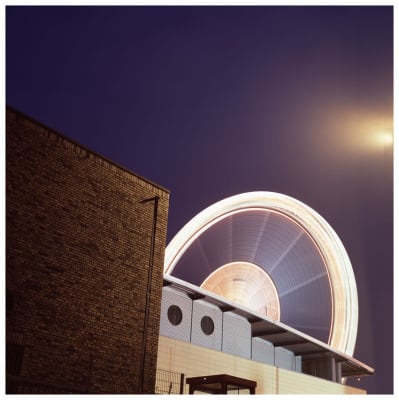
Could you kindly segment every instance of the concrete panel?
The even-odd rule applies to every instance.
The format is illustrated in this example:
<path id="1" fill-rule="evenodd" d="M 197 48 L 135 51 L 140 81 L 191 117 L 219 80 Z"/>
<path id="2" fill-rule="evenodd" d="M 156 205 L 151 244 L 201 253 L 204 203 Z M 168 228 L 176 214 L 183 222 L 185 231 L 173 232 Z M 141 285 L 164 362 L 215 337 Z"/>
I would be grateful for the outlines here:
<path id="1" fill-rule="evenodd" d="M 225 312 L 223 315 L 223 334 L 222 351 L 234 355 L 250 359 L 251 357 L 251 326 L 247 319 L 231 312 Z"/>
<path id="2" fill-rule="evenodd" d="M 280 347 L 276 347 L 275 350 L 275 363 L 276 367 L 277 367 L 294 371 L 296 370 L 296 365 L 295 354 L 292 352 L 284 348 Z"/>
<path id="3" fill-rule="evenodd" d="M 296 356 L 295 359 L 295 371 L 298 372 L 302 372 L 302 357 L 300 356 Z"/>
<path id="4" fill-rule="evenodd" d="M 222 341 L 223 312 L 219 308 L 201 300 L 193 301 L 192 331 L 191 342 L 194 344 L 212 349 L 221 351 Z M 210 332 L 212 325 L 213 323 L 213 331 Z"/>
<path id="5" fill-rule="evenodd" d="M 160 335 L 166 336 L 175 339 L 181 340 L 186 342 L 190 342 L 191 332 L 192 310 L 192 301 L 188 296 L 184 296 L 179 292 L 164 286 L 162 296 L 160 326 Z M 181 313 L 181 321 L 179 322 L 178 310 L 174 307 L 178 307 Z M 178 311 L 173 320 L 173 309 Z"/>
<path id="6" fill-rule="evenodd" d="M 256 361 L 271 365 L 274 365 L 275 361 L 274 347 L 273 344 L 261 338 L 256 337 L 252 339 L 252 355 L 251 359 Z"/>

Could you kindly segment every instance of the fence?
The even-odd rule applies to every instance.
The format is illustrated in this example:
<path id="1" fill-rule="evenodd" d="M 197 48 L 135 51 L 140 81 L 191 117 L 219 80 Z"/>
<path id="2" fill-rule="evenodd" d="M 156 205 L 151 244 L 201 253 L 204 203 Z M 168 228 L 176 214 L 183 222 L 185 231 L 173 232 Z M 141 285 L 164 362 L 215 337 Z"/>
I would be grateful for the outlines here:
<path id="1" fill-rule="evenodd" d="M 21 370 L 24 354 L 26 342 L 26 337 L 23 333 L 15 332 L 7 332 L 6 369 L 6 394 L 62 394 L 89 393 L 89 384 L 91 372 L 91 356 L 90 359 L 90 365 L 87 380 L 87 384 L 82 387 L 66 386 L 35 380 L 21 376 Z M 157 369 L 156 374 L 155 394 L 184 394 L 184 374 L 165 370 Z"/>
<path id="2" fill-rule="evenodd" d="M 33 380 L 25 377 L 15 376 L 7 374 L 6 381 L 6 394 L 79 394 L 89 393 L 86 388 L 82 387 L 64 386 L 55 384 L 51 384 L 46 382 Z M 158 369 L 156 375 L 156 379 L 155 394 L 171 395 L 182 394 L 184 393 L 184 383 L 185 381 L 184 374 Z"/>
<path id="3" fill-rule="evenodd" d="M 156 377 L 155 394 L 184 394 L 184 374 L 165 370 L 157 369 L 156 373 Z"/>
<path id="4" fill-rule="evenodd" d="M 79 388 L 71 386 L 65 386 L 47 383 L 47 382 L 38 381 L 30 379 L 24 377 L 14 376 L 7 374 L 6 379 L 6 394 L 70 394 L 87 393 L 86 388 Z"/>

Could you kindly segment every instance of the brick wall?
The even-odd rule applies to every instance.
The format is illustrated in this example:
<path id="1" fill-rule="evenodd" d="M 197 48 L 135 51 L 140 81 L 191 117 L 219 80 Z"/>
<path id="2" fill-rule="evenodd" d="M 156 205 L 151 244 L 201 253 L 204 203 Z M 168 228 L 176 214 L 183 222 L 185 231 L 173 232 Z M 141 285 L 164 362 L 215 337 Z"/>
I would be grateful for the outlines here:
<path id="1" fill-rule="evenodd" d="M 72 391 L 98 393 L 154 393 L 163 268 L 169 198 L 168 191 L 112 163 L 14 110 L 7 108 L 6 121 L 6 247 L 7 339 L 9 343 L 7 357 L 7 371 L 15 371 L 15 366 L 11 366 L 12 338 L 19 335 L 24 337 L 23 357 L 19 375 L 24 379 L 58 387 L 58 393 L 67 392 L 61 387 L 70 387 Z M 154 200 L 141 204 L 141 200 L 159 195 L 158 210 L 150 297 L 147 302 L 147 292 L 153 220 Z M 143 360 L 143 346 L 147 351 Z M 35 392 L 45 392 L 39 388 Z"/>

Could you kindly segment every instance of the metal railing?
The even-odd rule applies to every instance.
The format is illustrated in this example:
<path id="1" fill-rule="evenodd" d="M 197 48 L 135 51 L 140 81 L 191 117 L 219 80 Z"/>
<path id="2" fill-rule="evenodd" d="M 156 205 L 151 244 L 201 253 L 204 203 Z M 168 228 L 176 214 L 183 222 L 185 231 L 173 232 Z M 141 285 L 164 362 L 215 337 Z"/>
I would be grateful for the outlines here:
<path id="1" fill-rule="evenodd" d="M 23 333 L 15 332 L 7 332 L 6 369 L 6 394 L 58 394 L 93 393 L 89 390 L 91 378 L 92 360 L 92 355 L 90 355 L 90 363 L 85 383 L 80 387 L 69 385 L 57 384 L 35 379 L 25 376 L 21 376 L 21 370 L 26 342 L 26 337 Z M 184 374 L 160 369 L 156 369 L 156 373 L 155 394 L 183 394 L 185 381 Z"/>
<path id="2" fill-rule="evenodd" d="M 176 394 L 184 394 L 184 374 L 165 370 L 157 369 L 156 373 L 156 377 L 155 394 L 165 394 L 169 395 Z"/>
<path id="3" fill-rule="evenodd" d="M 66 386 L 48 383 L 31 379 L 25 377 L 15 376 L 7 374 L 6 379 L 6 394 L 76 394 L 80 393 L 81 394 L 88 393 L 86 388 L 81 388 L 70 386 Z"/>
<path id="4" fill-rule="evenodd" d="M 87 387 L 78 387 L 66 385 L 60 385 L 32 379 L 24 377 L 7 374 L 6 379 L 6 394 L 81 394 L 90 393 Z M 182 394 L 184 393 L 184 387 L 185 379 L 184 374 L 175 372 L 157 369 L 156 376 L 155 394 L 171 395 Z"/>
<path id="5" fill-rule="evenodd" d="M 7 331 L 6 336 L 6 373 L 14 375 L 19 375 L 21 371 L 24 353 L 26 342 L 26 335 L 20 332 Z"/>

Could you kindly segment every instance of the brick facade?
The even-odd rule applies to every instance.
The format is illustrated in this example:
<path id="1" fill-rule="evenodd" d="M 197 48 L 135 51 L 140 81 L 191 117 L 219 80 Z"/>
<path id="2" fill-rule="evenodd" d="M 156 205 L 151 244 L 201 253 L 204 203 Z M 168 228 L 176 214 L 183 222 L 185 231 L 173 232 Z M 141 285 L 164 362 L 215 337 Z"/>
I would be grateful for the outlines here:
<path id="1" fill-rule="evenodd" d="M 7 391 L 43 393 L 49 391 L 57 393 L 154 393 L 158 342 L 164 256 L 169 198 L 168 191 L 118 166 L 12 109 L 7 108 L 6 121 L 6 279 Z M 154 216 L 154 209 L 158 202 L 151 286 L 148 281 Z M 159 201 L 140 202 L 158 195 Z M 16 383 L 19 379 L 27 383 L 16 389 Z M 147 288 L 152 290 L 147 298 Z"/>

